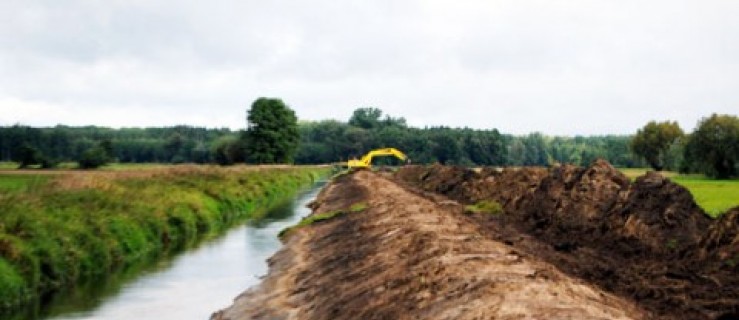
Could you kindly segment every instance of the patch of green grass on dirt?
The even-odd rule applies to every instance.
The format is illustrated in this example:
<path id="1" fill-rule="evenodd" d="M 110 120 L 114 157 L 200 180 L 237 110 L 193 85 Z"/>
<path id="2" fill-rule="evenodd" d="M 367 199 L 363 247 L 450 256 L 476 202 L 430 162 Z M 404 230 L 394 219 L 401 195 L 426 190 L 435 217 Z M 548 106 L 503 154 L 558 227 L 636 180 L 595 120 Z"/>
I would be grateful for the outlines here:
<path id="1" fill-rule="evenodd" d="M 480 213 L 491 214 L 495 215 L 503 213 L 503 209 L 501 205 L 497 202 L 492 200 L 482 200 L 473 205 L 469 205 L 465 207 L 465 211 L 471 213 Z"/>
<path id="2" fill-rule="evenodd" d="M 293 226 L 288 227 L 280 231 L 278 235 L 279 239 L 285 239 L 287 235 L 288 235 L 295 230 L 307 226 L 323 221 L 329 220 L 347 213 L 355 213 L 363 211 L 367 209 L 368 205 L 364 202 L 360 202 L 354 204 L 350 206 L 348 210 L 335 210 L 317 214 L 313 214 L 306 217 L 300 221 L 300 222 Z"/>
<path id="3" fill-rule="evenodd" d="M 318 214 L 313 214 L 303 219 L 296 225 L 285 228 L 278 233 L 278 238 L 283 239 L 283 240 L 290 234 L 294 231 L 300 228 L 322 221 L 328 220 L 341 215 L 345 214 L 345 211 L 339 210 L 335 210 L 327 212 Z"/>
<path id="4" fill-rule="evenodd" d="M 346 211 L 340 210 L 334 210 L 336 211 L 331 211 L 319 214 L 312 215 L 300 221 L 295 227 L 301 227 L 313 224 L 319 222 L 331 219 L 338 216 L 346 213 Z"/>
<path id="5" fill-rule="evenodd" d="M 367 203 L 363 202 L 358 202 L 360 203 L 356 203 L 351 206 L 350 207 L 349 211 L 353 213 L 362 211 L 368 208 L 368 207 Z"/>
<path id="6" fill-rule="evenodd" d="M 693 196 L 697 204 L 707 212 L 711 217 L 716 217 L 729 209 L 739 205 L 739 179 L 725 180 L 720 180 L 712 179 L 700 174 L 680 174 L 676 172 L 664 171 L 659 173 L 670 179 L 674 182 L 688 189 Z M 631 168 L 627 169 L 618 169 L 633 181 L 638 177 L 645 174 L 650 169 L 640 168 Z"/>

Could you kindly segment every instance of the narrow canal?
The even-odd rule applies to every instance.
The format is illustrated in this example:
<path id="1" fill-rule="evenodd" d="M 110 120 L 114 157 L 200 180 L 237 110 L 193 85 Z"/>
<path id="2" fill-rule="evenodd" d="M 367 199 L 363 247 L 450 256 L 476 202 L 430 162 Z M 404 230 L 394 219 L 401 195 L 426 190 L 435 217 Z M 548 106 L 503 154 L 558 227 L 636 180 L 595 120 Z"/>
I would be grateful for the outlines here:
<path id="1" fill-rule="evenodd" d="M 228 306 L 237 295 L 260 281 L 259 277 L 267 273 L 266 259 L 277 251 L 281 245 L 277 235 L 282 229 L 296 223 L 311 211 L 305 206 L 315 198 L 324 182 L 315 185 L 308 191 L 297 194 L 293 199 L 271 210 L 265 219 L 234 228 L 219 238 L 202 244 L 195 248 L 142 268 L 134 268 L 113 276 L 74 288 L 57 295 L 35 307 L 6 319 L 168 319 L 208 319 L 213 312 Z"/>

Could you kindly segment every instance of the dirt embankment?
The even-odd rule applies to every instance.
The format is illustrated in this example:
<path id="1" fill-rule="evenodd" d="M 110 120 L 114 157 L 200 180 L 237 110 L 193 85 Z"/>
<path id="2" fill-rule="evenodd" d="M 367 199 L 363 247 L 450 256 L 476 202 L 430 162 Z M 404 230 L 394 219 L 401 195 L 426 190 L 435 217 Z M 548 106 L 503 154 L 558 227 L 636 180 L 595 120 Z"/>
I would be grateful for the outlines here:
<path id="1" fill-rule="evenodd" d="M 230 308 L 214 314 L 213 319 L 543 319 L 643 319 L 651 316 L 633 303 L 564 273 L 538 257 L 516 247 L 513 242 L 491 235 L 491 229 L 475 217 L 465 214 L 463 206 L 436 196 L 413 192 L 375 173 L 362 171 L 335 180 L 322 191 L 314 206 L 314 214 L 367 206 L 360 212 L 350 212 L 290 233 L 283 248 L 269 260 L 270 272 L 261 284 L 238 297 Z M 469 181 L 471 177 L 462 177 L 454 185 Z"/>
<path id="2" fill-rule="evenodd" d="M 656 173 L 649 173 L 632 182 L 605 161 L 598 161 L 587 168 L 560 166 L 549 169 L 531 168 L 474 171 L 463 168 L 435 166 L 426 167 L 416 166 L 406 167 L 395 175 L 398 180 L 426 191 L 442 194 L 462 203 L 471 204 L 481 200 L 495 200 L 502 204 L 505 212 L 499 216 L 473 215 L 484 235 L 509 244 L 516 249 L 546 261 L 566 273 L 594 284 L 605 290 L 635 301 L 642 307 L 653 313 L 652 317 L 670 319 L 712 319 L 737 316 L 739 303 L 739 207 L 731 210 L 714 222 L 695 203 L 687 190 Z"/>

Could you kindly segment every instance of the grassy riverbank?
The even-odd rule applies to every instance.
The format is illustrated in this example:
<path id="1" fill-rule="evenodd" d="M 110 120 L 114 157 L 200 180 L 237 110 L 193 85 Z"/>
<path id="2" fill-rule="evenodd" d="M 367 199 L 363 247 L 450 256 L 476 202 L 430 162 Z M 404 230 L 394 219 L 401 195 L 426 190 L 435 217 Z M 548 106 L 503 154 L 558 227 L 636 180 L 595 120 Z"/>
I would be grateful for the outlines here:
<path id="1" fill-rule="evenodd" d="M 306 167 L 237 167 L 227 168 L 196 166 L 177 166 L 165 168 L 108 172 L 78 172 L 40 178 L 0 175 L 0 310 L 16 306 L 39 294 L 74 283 L 80 279 L 110 272 L 118 267 L 137 262 L 179 248 L 191 245 L 200 239 L 219 234 L 226 228 L 246 219 L 258 218 L 268 209 L 328 172 L 328 168 Z"/>

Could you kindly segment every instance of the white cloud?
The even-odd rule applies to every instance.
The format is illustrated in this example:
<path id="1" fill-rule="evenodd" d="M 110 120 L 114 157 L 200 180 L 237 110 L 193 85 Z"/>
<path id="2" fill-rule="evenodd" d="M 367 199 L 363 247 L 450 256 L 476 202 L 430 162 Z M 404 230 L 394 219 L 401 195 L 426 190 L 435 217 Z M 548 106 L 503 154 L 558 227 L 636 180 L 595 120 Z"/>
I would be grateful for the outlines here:
<path id="1" fill-rule="evenodd" d="M 537 131 L 553 134 L 631 133 L 650 119 L 677 119 L 685 129 L 691 129 L 700 118 L 713 112 L 737 114 L 739 104 L 739 24 L 739 3 L 724 1 L 563 1 L 358 1 L 217 1 L 208 5 L 198 1 L 68 1 L 63 5 L 49 1 L 7 1 L 0 3 L 0 75 L 0 124 L 25 123 L 33 125 L 94 124 L 117 126 L 142 126 L 184 123 L 196 125 L 242 127 L 246 107 L 258 96 L 278 96 L 291 105 L 302 119 L 348 118 L 354 108 L 373 105 L 392 115 L 405 117 L 413 125 L 442 125 L 496 128 L 516 134 Z"/>

